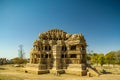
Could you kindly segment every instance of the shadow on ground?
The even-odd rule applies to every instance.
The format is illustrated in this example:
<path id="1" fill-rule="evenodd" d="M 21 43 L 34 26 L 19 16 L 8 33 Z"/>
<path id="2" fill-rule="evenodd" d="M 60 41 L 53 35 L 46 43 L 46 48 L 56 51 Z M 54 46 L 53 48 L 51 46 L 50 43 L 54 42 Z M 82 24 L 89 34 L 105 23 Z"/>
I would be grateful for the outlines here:
<path id="1" fill-rule="evenodd" d="M 106 74 L 112 74 L 112 72 L 109 72 L 103 69 L 101 73 Z"/>
<path id="2" fill-rule="evenodd" d="M 0 70 L 7 70 L 4 68 L 0 68 Z"/>

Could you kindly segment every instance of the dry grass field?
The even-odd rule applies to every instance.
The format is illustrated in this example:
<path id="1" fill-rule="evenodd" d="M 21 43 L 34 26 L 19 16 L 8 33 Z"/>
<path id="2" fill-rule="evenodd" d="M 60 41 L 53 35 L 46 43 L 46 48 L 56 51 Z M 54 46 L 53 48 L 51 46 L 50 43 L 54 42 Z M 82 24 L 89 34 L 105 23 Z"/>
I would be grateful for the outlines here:
<path id="1" fill-rule="evenodd" d="M 93 77 L 84 76 L 82 77 L 74 75 L 67 74 L 63 74 L 59 76 L 56 76 L 52 74 L 45 74 L 39 75 L 26 73 L 19 71 L 22 69 L 19 67 L 13 67 L 10 65 L 0 65 L 0 80 L 120 80 L 120 76 L 119 72 L 120 74 L 120 69 L 117 67 L 110 69 L 112 68 L 107 68 L 106 66 L 104 67 L 106 70 L 106 72 L 110 72 L 108 74 L 104 74 L 99 76 Z M 112 73 L 113 71 L 113 75 Z"/>

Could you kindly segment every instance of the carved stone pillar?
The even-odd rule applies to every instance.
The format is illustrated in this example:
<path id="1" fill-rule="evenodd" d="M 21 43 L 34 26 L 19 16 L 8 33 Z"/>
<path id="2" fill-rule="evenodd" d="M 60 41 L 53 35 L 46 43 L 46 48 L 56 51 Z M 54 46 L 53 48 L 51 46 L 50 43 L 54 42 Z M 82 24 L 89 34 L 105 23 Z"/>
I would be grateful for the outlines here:
<path id="1" fill-rule="evenodd" d="M 53 68 L 54 69 L 56 70 L 61 69 L 61 47 L 57 45 L 54 45 L 53 48 L 53 55 L 54 59 Z"/>
<path id="2" fill-rule="evenodd" d="M 52 73 L 59 73 L 57 72 L 61 73 L 64 73 L 64 70 L 62 70 L 61 57 L 61 46 L 57 45 L 54 45 L 53 48 L 53 57 L 54 59 L 53 64 Z"/>

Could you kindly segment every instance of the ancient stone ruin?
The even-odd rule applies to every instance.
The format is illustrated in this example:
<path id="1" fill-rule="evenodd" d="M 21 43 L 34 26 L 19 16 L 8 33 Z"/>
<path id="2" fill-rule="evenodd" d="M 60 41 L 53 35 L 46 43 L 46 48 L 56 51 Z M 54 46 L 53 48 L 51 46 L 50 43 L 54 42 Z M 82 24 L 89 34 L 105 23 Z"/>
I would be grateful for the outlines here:
<path id="1" fill-rule="evenodd" d="M 62 31 L 64 30 L 55 29 L 53 29 L 46 32 L 44 32 L 39 35 L 39 39 L 34 41 L 33 46 L 33 47 L 30 52 L 30 63 L 28 64 L 27 65 L 28 68 L 27 68 L 26 72 L 30 72 L 33 73 L 33 72 L 38 74 L 49 73 L 63 73 L 74 74 L 82 76 L 87 75 L 86 54 L 86 48 L 87 46 L 86 41 L 83 35 L 81 34 L 67 34 L 69 33 Z"/>

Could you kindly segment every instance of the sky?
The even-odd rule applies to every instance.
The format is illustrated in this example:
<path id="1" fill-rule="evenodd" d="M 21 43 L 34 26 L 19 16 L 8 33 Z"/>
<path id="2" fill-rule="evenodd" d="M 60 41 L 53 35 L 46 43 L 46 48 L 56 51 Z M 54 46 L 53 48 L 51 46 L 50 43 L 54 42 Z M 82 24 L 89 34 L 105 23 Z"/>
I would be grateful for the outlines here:
<path id="1" fill-rule="evenodd" d="M 19 47 L 22 43 L 26 58 L 28 58 L 30 50 L 33 46 L 33 41 L 37 39 L 38 39 L 39 32 L 40 33 L 47 31 L 51 29 L 55 29 L 55 28 L 63 30 L 69 34 L 82 33 L 84 36 L 88 45 L 87 50 L 92 50 L 97 53 L 107 53 L 111 51 L 113 51 L 120 50 L 120 5 L 120 0 L 0 0 L 0 57 L 4 57 L 10 59 L 11 59 L 18 56 L 18 51 Z"/>

